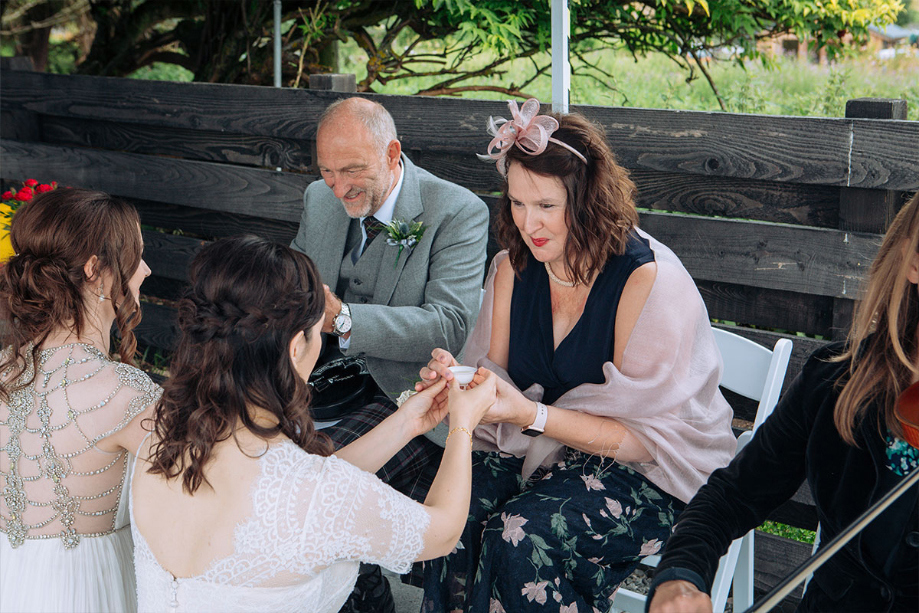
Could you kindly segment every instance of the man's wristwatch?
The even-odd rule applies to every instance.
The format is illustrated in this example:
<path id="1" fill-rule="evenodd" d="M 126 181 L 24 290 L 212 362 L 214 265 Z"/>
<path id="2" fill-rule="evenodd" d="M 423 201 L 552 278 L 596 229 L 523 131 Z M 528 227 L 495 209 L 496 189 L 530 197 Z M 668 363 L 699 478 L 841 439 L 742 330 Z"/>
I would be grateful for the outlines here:
<path id="1" fill-rule="evenodd" d="M 346 334 L 351 330 L 352 322 L 350 307 L 347 303 L 342 302 L 340 311 L 333 320 L 332 334 L 335 336 L 340 337 Z"/>
<path id="2" fill-rule="evenodd" d="M 548 415 L 548 410 L 545 404 L 536 401 L 537 413 L 534 422 L 528 427 L 521 430 L 524 435 L 535 437 L 544 433 Z"/>

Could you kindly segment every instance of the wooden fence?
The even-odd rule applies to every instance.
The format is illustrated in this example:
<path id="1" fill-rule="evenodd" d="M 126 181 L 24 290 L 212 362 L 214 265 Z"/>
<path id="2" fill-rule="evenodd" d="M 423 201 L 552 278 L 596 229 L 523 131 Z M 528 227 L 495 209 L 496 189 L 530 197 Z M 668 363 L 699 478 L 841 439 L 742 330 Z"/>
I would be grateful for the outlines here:
<path id="1" fill-rule="evenodd" d="M 730 329 L 771 347 L 778 338 L 789 337 L 795 345 L 786 386 L 809 353 L 827 340 L 844 336 L 858 289 L 888 223 L 909 192 L 919 189 L 919 123 L 907 121 L 904 101 L 850 100 L 846 118 L 807 118 L 583 106 L 571 108 L 604 125 L 611 144 L 639 187 L 642 227 L 673 249 L 693 276 L 714 319 L 740 324 Z M 144 285 L 143 322 L 137 332 L 142 347 L 169 348 L 174 336 L 170 300 L 176 298 L 185 282 L 187 262 L 206 240 L 250 231 L 287 244 L 297 232 L 304 188 L 317 177 L 313 167 L 316 120 L 324 107 L 343 93 L 212 84 L 186 84 L 2 70 L 0 74 L 0 178 L 7 182 L 29 178 L 100 189 L 133 201 L 140 210 L 146 244 L 145 257 L 154 274 Z M 491 206 L 501 185 L 493 165 L 477 161 L 489 141 L 484 129 L 489 115 L 508 116 L 505 102 L 371 95 L 393 114 L 405 153 L 417 164 L 442 177 L 474 190 Z M 757 588 L 767 589 L 808 553 L 809 547 L 781 538 L 757 533 Z M 813 530 L 817 518 L 806 486 L 772 518 Z M 752 405 L 730 397 L 741 428 L 756 410 Z"/>

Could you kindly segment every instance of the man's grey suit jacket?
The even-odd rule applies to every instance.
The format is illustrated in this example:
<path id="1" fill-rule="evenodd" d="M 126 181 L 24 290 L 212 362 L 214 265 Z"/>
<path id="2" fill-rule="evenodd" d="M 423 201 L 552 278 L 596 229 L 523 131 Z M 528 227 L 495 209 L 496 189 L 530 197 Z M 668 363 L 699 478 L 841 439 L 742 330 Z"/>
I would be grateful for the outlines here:
<path id="1" fill-rule="evenodd" d="M 405 177 L 393 214 L 393 220 L 422 221 L 426 229 L 422 239 L 409 253 L 407 248 L 397 260 L 398 247 L 386 245 L 372 301 L 367 304 L 350 304 L 353 322 L 349 348 L 343 351 L 344 355 L 365 357 L 373 379 L 389 397 L 394 399 L 417 380 L 419 371 L 430 359 L 432 350 L 441 346 L 455 355 L 460 353 L 478 315 L 486 254 L 489 214 L 484 202 L 468 190 L 439 178 L 416 166 L 403 155 L 402 160 Z M 334 291 L 338 283 L 350 222 L 342 204 L 322 180 L 317 180 L 305 189 L 303 212 L 298 233 L 290 246 L 306 254 L 314 261 L 324 282 Z M 385 233 L 376 240 L 386 240 Z"/>

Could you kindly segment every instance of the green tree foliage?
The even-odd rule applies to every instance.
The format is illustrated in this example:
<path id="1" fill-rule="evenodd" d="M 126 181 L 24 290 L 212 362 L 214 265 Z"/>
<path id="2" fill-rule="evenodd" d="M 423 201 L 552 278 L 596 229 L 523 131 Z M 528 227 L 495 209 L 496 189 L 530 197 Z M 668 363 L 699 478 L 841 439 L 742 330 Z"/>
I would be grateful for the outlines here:
<path id="1" fill-rule="evenodd" d="M 367 76 L 357 85 L 360 91 L 372 91 L 376 85 L 419 77 L 436 77 L 435 84 L 417 88 L 417 94 L 448 95 L 471 90 L 491 90 L 518 96 L 538 76 L 551 68 L 544 52 L 551 47 L 551 0 L 285 0 L 282 4 L 284 26 L 283 79 L 286 85 L 304 84 L 303 75 L 335 69 L 337 43 L 352 40 L 366 53 Z M 585 57 L 588 51 L 625 48 L 634 54 L 663 53 L 685 68 L 689 79 L 701 72 L 715 88 L 705 64 L 728 49 L 735 61 L 768 60 L 757 46 L 759 40 L 789 32 L 836 57 L 846 45 L 865 41 L 868 26 L 893 23 L 904 7 L 899 0 L 571 0 L 571 52 L 583 60 L 579 69 L 602 81 L 610 77 Z M 86 74 L 124 76 L 154 62 L 169 62 L 189 69 L 197 81 L 269 84 L 272 78 L 273 3 L 267 0 L 59 0 L 48 5 L 60 10 L 82 4 L 97 28 L 91 50 L 76 70 Z M 14 34 L 20 26 L 6 14 L 24 15 L 23 6 L 41 4 L 28 0 L 9 0 L 4 4 L 3 33 Z M 506 73 L 510 60 L 529 57 L 534 68 L 525 75 Z"/>

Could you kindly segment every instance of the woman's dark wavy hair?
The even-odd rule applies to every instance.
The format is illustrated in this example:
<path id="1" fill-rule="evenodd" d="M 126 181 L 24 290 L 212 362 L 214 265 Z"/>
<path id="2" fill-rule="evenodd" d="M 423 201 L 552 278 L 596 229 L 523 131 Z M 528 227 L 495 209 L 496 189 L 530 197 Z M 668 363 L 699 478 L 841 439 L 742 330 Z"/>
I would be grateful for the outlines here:
<path id="1" fill-rule="evenodd" d="M 323 315 L 325 304 L 324 291 L 317 271 L 310 258 L 285 246 L 251 235 L 218 240 L 202 249 L 190 266 L 190 287 L 178 307 L 179 342 L 169 367 L 170 375 L 154 414 L 154 429 L 157 441 L 152 447 L 150 472 L 170 478 L 182 477 L 183 489 L 191 495 L 206 481 L 204 473 L 216 443 L 234 436 L 238 423 L 266 441 L 281 433 L 312 454 L 329 455 L 332 450 L 330 439 L 316 430 L 309 413 L 309 386 L 297 373 L 289 356 L 289 343 L 302 330 L 310 342 L 310 331 Z M 253 406 L 270 412 L 279 423 L 265 428 L 254 422 L 250 410 Z"/>
<path id="2" fill-rule="evenodd" d="M 566 218 L 569 230 L 566 247 L 566 274 L 579 283 L 585 283 L 602 270 L 611 255 L 624 253 L 630 232 L 639 224 L 634 202 L 636 188 L 625 169 L 618 165 L 602 128 L 578 114 L 563 115 L 548 113 L 559 122 L 559 129 L 551 135 L 582 153 L 586 159 L 586 163 L 568 150 L 550 141 L 542 154 L 530 155 L 513 146 L 507 152 L 506 169 L 515 163 L 538 175 L 558 177 L 566 190 Z M 497 240 L 502 247 L 508 250 L 512 266 L 518 273 L 525 268 L 529 250 L 514 223 L 506 179 L 499 199 L 495 221 Z"/>
<path id="3" fill-rule="evenodd" d="M 132 364 L 137 342 L 132 331 L 141 320 L 141 312 L 130 291 L 129 282 L 140 265 L 143 249 L 137 212 L 132 206 L 103 192 L 81 189 L 60 189 L 40 194 L 18 210 L 11 225 L 10 236 L 15 255 L 0 269 L 0 320 L 12 324 L 0 326 L 0 346 L 11 349 L 0 362 L 0 372 L 9 373 L 0 384 L 0 399 L 8 401 L 11 393 L 30 384 L 31 380 L 14 383 L 29 366 L 29 360 L 34 364 L 42 345 L 52 332 L 59 329 L 68 329 L 78 338 L 82 337 L 88 324 L 85 301 L 96 295 L 88 285 L 104 272 L 112 274 L 112 288 L 106 288 L 115 312 L 115 323 L 121 338 L 117 351 L 122 362 Z M 98 265 L 91 278 L 84 271 L 85 264 L 94 255 L 98 257 Z M 23 356 L 24 349 L 30 342 L 34 345 L 30 356 Z"/>

